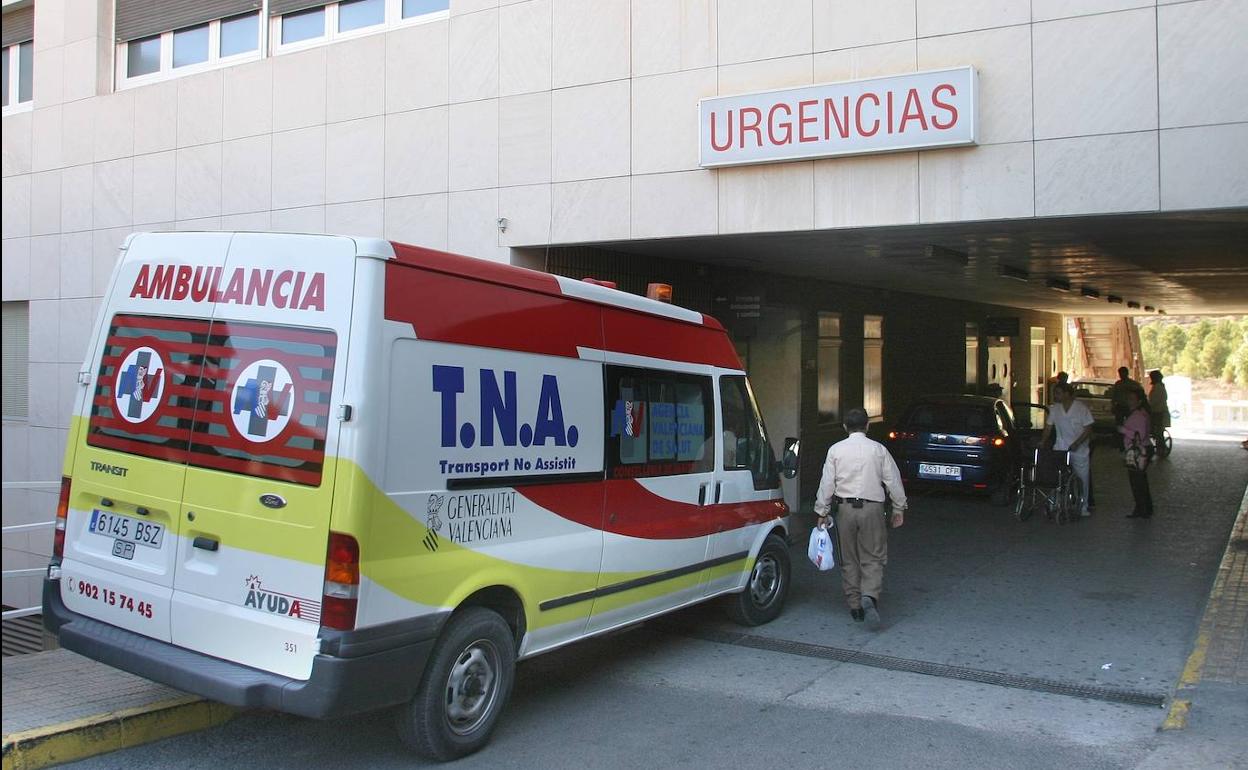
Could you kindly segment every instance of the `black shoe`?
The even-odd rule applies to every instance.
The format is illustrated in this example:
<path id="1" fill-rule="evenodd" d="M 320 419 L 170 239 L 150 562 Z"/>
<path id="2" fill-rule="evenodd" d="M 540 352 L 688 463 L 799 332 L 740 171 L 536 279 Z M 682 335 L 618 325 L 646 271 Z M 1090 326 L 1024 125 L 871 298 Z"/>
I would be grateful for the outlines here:
<path id="1" fill-rule="evenodd" d="M 851 608 L 850 611 L 853 621 L 858 622 L 863 622 L 865 617 L 863 609 L 859 608 Z"/>
<path id="2" fill-rule="evenodd" d="M 863 611 L 868 624 L 873 628 L 877 628 L 880 624 L 880 615 L 878 611 L 875 599 L 869 596 L 862 596 Z"/>

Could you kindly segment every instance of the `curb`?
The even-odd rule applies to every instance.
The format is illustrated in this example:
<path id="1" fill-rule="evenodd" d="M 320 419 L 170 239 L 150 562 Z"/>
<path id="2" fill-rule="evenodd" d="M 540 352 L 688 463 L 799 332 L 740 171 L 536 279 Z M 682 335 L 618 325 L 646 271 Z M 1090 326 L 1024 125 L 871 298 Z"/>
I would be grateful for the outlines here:
<path id="1" fill-rule="evenodd" d="M 186 696 L 134 708 L 102 714 L 7 735 L 3 739 L 3 770 L 35 770 L 94 756 L 220 725 L 230 720 L 237 713 L 234 708 L 193 696 Z"/>
<path id="2" fill-rule="evenodd" d="M 1215 626 L 1226 588 L 1232 551 L 1238 535 L 1243 533 L 1248 527 L 1248 490 L 1247 488 L 1234 524 L 1201 620 L 1194 645 L 1178 681 L 1166 718 L 1158 729 L 1162 731 L 1182 730 L 1187 727 L 1193 693 L 1201 680 Z"/>

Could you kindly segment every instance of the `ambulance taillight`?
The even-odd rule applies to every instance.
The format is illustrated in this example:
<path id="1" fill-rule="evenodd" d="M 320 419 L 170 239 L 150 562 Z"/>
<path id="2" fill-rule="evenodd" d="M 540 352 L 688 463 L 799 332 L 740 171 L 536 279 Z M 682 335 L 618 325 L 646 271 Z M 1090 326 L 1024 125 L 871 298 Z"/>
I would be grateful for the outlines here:
<path id="1" fill-rule="evenodd" d="M 327 552 L 321 618 L 321 626 L 341 630 L 352 630 L 355 626 L 358 602 L 360 549 L 356 538 L 346 534 L 331 531 Z"/>
<path id="2" fill-rule="evenodd" d="M 63 557 L 71 483 L 71 477 L 62 477 L 56 513 L 53 549 L 53 559 L 59 562 Z"/>

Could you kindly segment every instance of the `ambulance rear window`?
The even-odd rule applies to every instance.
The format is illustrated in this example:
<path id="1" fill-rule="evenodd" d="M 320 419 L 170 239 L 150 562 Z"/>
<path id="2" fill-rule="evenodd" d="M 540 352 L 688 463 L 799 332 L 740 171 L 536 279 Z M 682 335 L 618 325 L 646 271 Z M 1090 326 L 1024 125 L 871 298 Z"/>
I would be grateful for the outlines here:
<path id="1" fill-rule="evenodd" d="M 88 444 L 218 470 L 317 486 L 321 478 L 337 337 L 332 331 L 217 320 L 169 318 L 120 314 L 113 319 L 102 357 L 91 411 Z"/>

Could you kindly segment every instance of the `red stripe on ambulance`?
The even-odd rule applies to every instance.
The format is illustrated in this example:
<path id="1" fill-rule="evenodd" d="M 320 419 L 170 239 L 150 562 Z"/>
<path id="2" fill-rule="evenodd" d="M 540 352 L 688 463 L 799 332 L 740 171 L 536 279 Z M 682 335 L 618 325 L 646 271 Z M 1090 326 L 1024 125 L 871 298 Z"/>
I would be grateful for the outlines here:
<path id="1" fill-rule="evenodd" d="M 617 535 L 656 540 L 685 539 L 705 536 L 778 519 L 786 515 L 787 510 L 782 500 L 748 501 L 711 505 L 699 505 L 670 500 L 655 494 L 635 480 L 606 480 L 606 493 L 612 501 L 613 518 L 605 521 L 601 514 L 605 482 L 542 485 L 516 488 L 519 494 L 542 508 L 570 521 Z"/>

